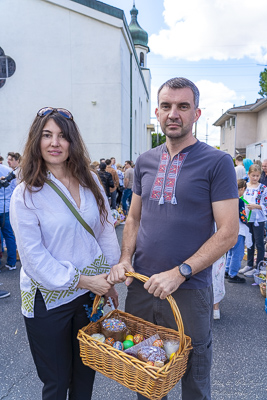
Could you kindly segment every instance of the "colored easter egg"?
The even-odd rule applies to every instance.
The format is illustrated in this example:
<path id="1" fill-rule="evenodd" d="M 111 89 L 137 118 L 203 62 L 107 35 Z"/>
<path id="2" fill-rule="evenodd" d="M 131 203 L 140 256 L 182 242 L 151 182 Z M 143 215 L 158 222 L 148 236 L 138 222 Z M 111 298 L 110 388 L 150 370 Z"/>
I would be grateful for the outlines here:
<path id="1" fill-rule="evenodd" d="M 123 350 L 123 343 L 119 341 L 116 341 L 113 345 L 114 348 L 118 350 Z"/>
<path id="2" fill-rule="evenodd" d="M 171 360 L 175 354 L 176 353 L 172 353 L 170 356 L 169 360 Z"/>
<path id="3" fill-rule="evenodd" d="M 136 334 L 135 336 L 134 334 L 133 340 L 134 344 L 137 344 L 143 341 L 144 340 L 144 336 L 140 334 Z"/>
<path id="4" fill-rule="evenodd" d="M 133 341 L 133 335 L 129 335 L 131 334 L 127 335 L 125 340 L 129 340 Z"/>
<path id="5" fill-rule="evenodd" d="M 134 346 L 134 345 L 133 341 L 129 340 L 125 340 L 123 343 L 124 350 L 125 350 L 133 346 Z"/>
<path id="6" fill-rule="evenodd" d="M 154 346 L 158 347 L 163 348 L 163 341 L 160 339 L 158 339 L 153 342 L 153 346 Z"/>
<path id="7" fill-rule="evenodd" d="M 116 341 L 112 338 L 110 337 L 105 340 L 105 344 L 107 344 L 111 346 L 113 346 L 115 342 Z"/>

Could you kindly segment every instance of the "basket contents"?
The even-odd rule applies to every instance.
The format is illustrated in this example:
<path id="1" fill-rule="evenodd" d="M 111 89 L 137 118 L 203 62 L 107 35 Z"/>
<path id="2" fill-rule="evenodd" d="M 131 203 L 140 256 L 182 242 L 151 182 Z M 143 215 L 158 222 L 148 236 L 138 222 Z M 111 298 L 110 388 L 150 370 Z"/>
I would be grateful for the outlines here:
<path id="1" fill-rule="evenodd" d="M 163 344 L 163 347 L 166 353 L 169 360 L 171 360 L 171 355 L 173 355 L 179 348 L 179 344 L 181 343 L 177 340 L 165 340 Z"/>
<path id="2" fill-rule="evenodd" d="M 137 334 L 133 336 L 133 341 L 135 345 L 141 343 L 143 340 L 144 342 L 144 336 L 140 334 Z"/>
<path id="3" fill-rule="evenodd" d="M 186 370 L 189 352 L 192 348 L 190 338 L 184 334 L 184 328 L 181 316 L 175 300 L 170 295 L 166 298 L 170 304 L 177 325 L 177 329 L 172 329 L 156 325 L 128 313 L 118 310 L 113 310 L 96 322 L 92 322 L 78 331 L 78 337 L 80 344 L 80 354 L 83 363 L 89 367 L 118 382 L 133 391 L 141 394 L 146 398 L 153 400 L 157 400 L 163 398 L 176 384 L 181 378 Z M 139 359 L 136 351 L 145 346 L 152 346 L 155 341 L 158 345 L 160 339 L 164 342 L 172 342 L 179 343 L 178 351 L 174 348 L 169 360 L 166 353 L 162 359 L 145 362 Z M 106 335 L 106 344 L 91 337 L 95 334 L 104 333 L 105 328 L 102 325 L 104 321 L 113 318 L 125 323 L 125 337 L 119 340 L 113 336 L 114 331 L 107 330 Z M 112 344 L 113 342 L 110 338 L 121 342 L 119 347 L 122 347 L 125 340 L 133 343 L 132 347 L 122 351 L 115 349 Z M 132 276 L 145 283 L 149 278 L 136 273 L 127 272 L 125 276 Z M 97 308 L 99 300 L 99 295 L 94 301 L 92 314 Z M 163 348 L 154 346 L 155 351 L 164 352 Z M 140 343 L 135 345 L 135 341 Z"/>
<path id="4" fill-rule="evenodd" d="M 138 358 L 142 361 L 146 362 L 150 361 L 154 363 L 154 366 L 156 362 L 160 361 L 160 366 L 163 366 L 164 364 L 167 360 L 167 356 L 165 351 L 159 347 L 151 346 L 143 346 L 138 352 Z"/>
<path id="5" fill-rule="evenodd" d="M 122 320 L 115 318 L 110 318 L 103 321 L 102 322 L 101 327 L 101 331 L 103 335 L 107 338 L 112 338 L 116 341 L 118 341 L 122 342 L 125 340 L 127 333 L 127 329 L 126 325 Z"/>
<path id="6" fill-rule="evenodd" d="M 99 333 L 94 333 L 96 334 L 92 334 L 91 337 L 102 342 L 105 342 L 105 337 L 104 335 Z"/>

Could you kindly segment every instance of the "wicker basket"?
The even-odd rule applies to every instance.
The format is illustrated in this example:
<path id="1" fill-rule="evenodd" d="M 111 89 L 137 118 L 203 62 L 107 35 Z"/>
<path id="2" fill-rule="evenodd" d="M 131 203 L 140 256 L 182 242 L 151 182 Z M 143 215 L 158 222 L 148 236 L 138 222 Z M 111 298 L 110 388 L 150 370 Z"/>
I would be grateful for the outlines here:
<path id="1" fill-rule="evenodd" d="M 184 334 L 184 328 L 180 312 L 175 301 L 170 294 L 167 298 L 170 304 L 176 322 L 178 327 L 178 331 L 155 325 L 133 315 L 117 310 L 112 311 L 93 324 L 92 322 L 78 332 L 78 338 L 80 346 L 80 355 L 84 364 L 112 379 L 132 390 L 141 394 L 151 400 L 158 400 L 165 396 L 177 383 L 182 377 L 186 370 L 189 352 L 192 348 L 190 338 Z M 163 339 L 176 340 L 180 340 L 180 347 L 171 360 L 161 368 L 154 367 L 138 359 L 97 340 L 93 339 L 90 335 L 100 332 L 100 325 L 102 320 L 113 317 L 117 317 L 125 322 L 132 335 L 139 334 L 149 337 L 157 333 Z M 129 272 L 126 276 L 132 276 L 144 282 L 149 279 L 143 275 Z M 94 301 L 93 313 L 95 312 L 100 298 L 97 295 Z"/>
<path id="2" fill-rule="evenodd" d="M 259 284 L 261 295 L 262 293 L 262 296 L 266 298 L 266 282 L 262 282 Z"/>

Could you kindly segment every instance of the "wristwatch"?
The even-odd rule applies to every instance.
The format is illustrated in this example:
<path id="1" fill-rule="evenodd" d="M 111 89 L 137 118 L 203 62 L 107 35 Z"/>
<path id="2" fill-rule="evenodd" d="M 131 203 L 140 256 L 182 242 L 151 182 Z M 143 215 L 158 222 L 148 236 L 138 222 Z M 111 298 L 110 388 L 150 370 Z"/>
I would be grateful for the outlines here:
<path id="1" fill-rule="evenodd" d="M 185 276 L 186 281 L 188 281 L 192 275 L 192 270 L 191 266 L 185 263 L 182 263 L 182 264 L 178 266 L 180 273 L 184 278 Z"/>

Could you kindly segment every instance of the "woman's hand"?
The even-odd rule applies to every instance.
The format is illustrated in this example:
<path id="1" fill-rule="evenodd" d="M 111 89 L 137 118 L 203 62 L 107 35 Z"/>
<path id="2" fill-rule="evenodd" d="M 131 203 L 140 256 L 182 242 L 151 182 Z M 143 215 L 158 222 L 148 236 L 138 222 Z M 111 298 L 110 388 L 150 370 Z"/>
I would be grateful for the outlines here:
<path id="1" fill-rule="evenodd" d="M 102 296 L 106 294 L 111 288 L 111 283 L 110 285 L 107 281 L 107 276 L 109 276 L 106 273 L 98 275 L 92 276 L 81 275 L 77 286 L 75 287 L 78 288 L 85 289 L 89 290 L 97 295 Z"/>
<path id="2" fill-rule="evenodd" d="M 108 298 L 110 297 L 112 300 L 115 308 L 117 309 L 119 304 L 118 298 L 118 294 L 115 288 L 114 287 L 113 285 L 108 292 L 104 295 L 105 301 L 104 305 L 105 304 L 108 303 Z"/>

